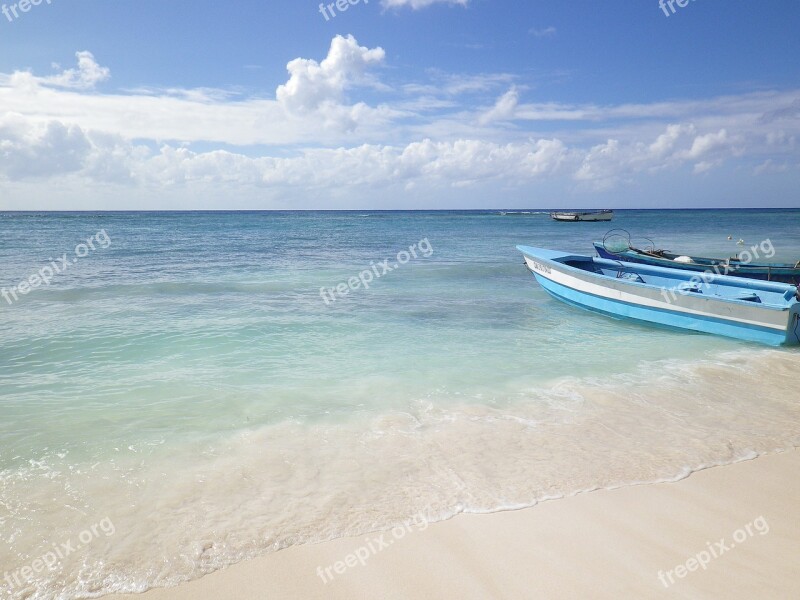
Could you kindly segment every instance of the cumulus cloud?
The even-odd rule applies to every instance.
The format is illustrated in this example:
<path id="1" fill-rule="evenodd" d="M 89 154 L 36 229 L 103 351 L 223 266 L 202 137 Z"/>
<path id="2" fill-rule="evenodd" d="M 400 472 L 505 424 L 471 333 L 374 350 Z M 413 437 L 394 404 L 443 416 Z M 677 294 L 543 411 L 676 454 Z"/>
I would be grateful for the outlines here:
<path id="1" fill-rule="evenodd" d="M 427 139 L 400 147 L 373 145 L 365 145 L 349 148 L 306 150 L 299 156 L 288 158 L 261 157 L 254 158 L 222 152 L 196 154 L 184 149 L 163 148 L 150 166 L 159 167 L 151 173 L 157 178 L 166 173 L 171 181 L 193 179 L 246 181 L 251 184 L 270 186 L 298 186 L 302 188 L 354 188 L 362 186 L 378 187 L 417 184 L 445 187 L 462 187 L 486 181 L 513 180 L 521 183 L 556 174 L 569 153 L 561 141 L 544 139 L 520 144 L 498 144 L 474 140 L 458 140 L 451 142 L 437 142 Z"/>
<path id="2" fill-rule="evenodd" d="M 656 158 L 663 158 L 669 155 L 674 149 L 676 145 L 681 139 L 694 134 L 695 128 L 692 124 L 686 125 L 672 124 L 667 127 L 666 132 L 658 136 L 655 142 L 650 145 L 649 150 L 652 156 Z"/>
<path id="3" fill-rule="evenodd" d="M 158 151 L 128 142 L 119 137 L 85 131 L 75 126 L 68 127 L 58 122 L 36 125 L 14 116 L 0 123 L 0 155 L 3 159 L 0 175 L 8 179 L 79 174 L 93 181 L 135 182 L 141 184 L 176 185 L 192 182 L 223 182 L 252 186 L 282 186 L 308 188 L 375 186 L 421 183 L 439 186 L 467 186 L 480 182 L 499 180 L 512 185 L 522 185 L 539 179 L 571 174 L 574 179 L 604 190 L 637 173 L 692 164 L 695 173 L 702 173 L 718 165 L 734 151 L 726 131 L 695 135 L 691 126 L 670 126 L 651 143 L 625 143 L 612 139 L 587 149 L 569 147 L 559 138 L 544 138 L 521 143 L 497 143 L 474 139 L 458 139 L 450 142 L 426 139 L 399 146 L 367 144 L 338 149 L 310 148 L 292 157 L 252 156 L 226 151 L 195 152 L 189 148 L 163 144 Z"/>
<path id="4" fill-rule="evenodd" d="M 574 175 L 575 180 L 593 182 L 595 189 L 607 189 L 617 182 L 630 160 L 626 153 L 621 147 L 619 140 L 609 140 L 605 143 L 592 147 L 586 154 L 580 166 Z"/>
<path id="5" fill-rule="evenodd" d="M 15 114 L 8 114 L 0 117 L 0 180 L 14 181 L 35 180 L 50 180 L 69 175 L 79 175 L 89 182 L 132 183 L 136 173 L 151 154 L 146 146 L 135 144 L 119 136 L 87 131 L 74 124 L 65 124 L 58 121 L 36 122 Z"/>
<path id="6" fill-rule="evenodd" d="M 38 121 L 56 120 L 76 124 L 87 130 L 99 131 L 131 138 L 157 141 L 212 142 L 237 145 L 317 143 L 332 144 L 341 142 L 363 129 L 365 142 L 373 131 L 376 140 L 386 129 L 388 123 L 405 113 L 383 105 L 374 107 L 363 102 L 347 103 L 344 97 L 348 89 L 364 85 L 376 86 L 368 71 L 382 63 L 385 55 L 382 48 L 362 48 L 352 36 L 336 36 L 332 41 L 328 55 L 319 63 L 312 59 L 299 58 L 288 63 L 289 80 L 277 89 L 272 100 L 259 94 L 244 98 L 240 92 L 202 88 L 188 90 L 143 88 L 108 94 L 90 92 L 91 87 L 108 76 L 108 70 L 98 65 L 87 51 L 79 53 L 79 66 L 54 76 L 42 77 L 19 71 L 9 75 L 0 75 L 0 109 L 21 114 Z"/>
<path id="7" fill-rule="evenodd" d="M 385 57 L 385 51 L 379 47 L 371 49 L 359 45 L 352 35 L 345 37 L 338 35 L 332 41 L 327 57 L 320 63 L 312 59 L 297 58 L 288 63 L 287 67 L 290 77 L 287 83 L 277 87 L 276 97 L 279 103 L 291 112 L 308 113 L 327 103 L 339 103 L 347 86 L 362 81 L 368 68 L 382 63 Z"/>
<path id="8" fill-rule="evenodd" d="M 78 61 L 77 68 L 68 69 L 59 74 L 36 79 L 40 84 L 85 90 L 94 88 L 99 83 L 110 78 L 110 70 L 106 67 L 101 67 L 96 61 L 92 53 L 88 51 L 80 51 L 75 53 Z"/>
<path id="9" fill-rule="evenodd" d="M 290 60 L 285 84 L 259 94 L 207 88 L 98 91 L 95 87 L 111 75 L 88 51 L 77 52 L 77 66 L 46 77 L 22 70 L 0 77 L 0 184 L 6 197 L 10 185 L 32 185 L 36 182 L 74 183 L 77 190 L 114 184 L 131 191 L 141 186 L 198 191 L 218 185 L 234 192 L 245 189 L 303 199 L 310 193 L 336 193 L 375 198 L 372 190 L 385 188 L 450 190 L 488 186 L 519 187 L 548 182 L 565 189 L 605 190 L 671 170 L 692 178 L 737 160 L 742 172 L 759 174 L 797 170 L 800 122 L 794 117 L 799 90 L 761 92 L 722 97 L 607 106 L 556 102 L 526 103 L 521 74 L 428 72 L 422 81 L 393 82 L 391 87 L 377 79 L 388 57 L 382 48 L 361 47 L 353 36 L 335 36 L 325 57 Z M 381 101 L 366 102 L 365 87 Z"/>
<path id="10" fill-rule="evenodd" d="M 689 149 L 681 154 L 689 159 L 698 159 L 717 149 L 727 146 L 729 141 L 728 134 L 724 128 L 718 132 L 697 136 Z"/>
<path id="11" fill-rule="evenodd" d="M 158 150 L 128 142 L 119 137 L 85 131 L 75 125 L 67 127 L 59 122 L 33 124 L 13 115 L 0 120 L 0 180 L 17 181 L 40 177 L 56 178 L 66 175 L 80 176 L 88 182 L 106 182 L 169 186 L 191 183 L 227 183 L 242 186 L 317 188 L 402 185 L 418 183 L 442 187 L 463 186 L 490 180 L 525 182 L 555 174 L 568 156 L 568 150 L 560 140 L 544 139 L 523 143 L 500 144 L 471 139 L 439 142 L 428 139 L 399 146 L 363 144 L 355 147 L 330 149 L 318 148 L 308 149 L 293 157 L 251 156 L 222 150 L 197 152 L 184 147 L 164 145 Z"/>
<path id="12" fill-rule="evenodd" d="M 580 165 L 574 174 L 576 180 L 588 183 L 597 189 L 608 189 L 638 173 L 653 172 L 670 168 L 675 169 L 687 164 L 692 165 L 692 172 L 699 175 L 723 164 L 726 159 L 741 154 L 741 150 L 725 129 L 718 131 L 697 135 L 697 128 L 692 124 L 672 124 L 650 144 L 639 142 L 624 144 L 614 138 L 593 147 L 585 154 Z"/>
<path id="13" fill-rule="evenodd" d="M 40 177 L 51 177 L 80 170 L 92 146 L 79 127 L 54 121 L 43 125 L 36 125 L 28 122 L 16 115 L 9 115 L 0 122 L 0 173 L 10 179 L 22 179 Z"/>

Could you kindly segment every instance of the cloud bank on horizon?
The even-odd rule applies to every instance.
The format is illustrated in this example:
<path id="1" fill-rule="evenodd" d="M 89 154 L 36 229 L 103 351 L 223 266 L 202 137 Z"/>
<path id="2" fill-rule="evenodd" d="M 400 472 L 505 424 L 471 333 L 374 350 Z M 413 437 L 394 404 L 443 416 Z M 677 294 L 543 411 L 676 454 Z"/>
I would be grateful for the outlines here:
<path id="1" fill-rule="evenodd" d="M 543 206 L 610 204 L 616 206 L 664 205 L 670 194 L 642 200 L 642 191 L 672 182 L 677 190 L 698 190 L 698 197 L 675 197 L 672 206 L 703 206 L 700 195 L 722 180 L 746 180 L 756 187 L 764 182 L 789 181 L 796 188 L 800 167 L 797 140 L 800 135 L 800 86 L 759 86 L 721 93 L 612 103 L 545 98 L 518 69 L 443 71 L 419 61 L 416 69 L 401 69 L 404 61 L 390 46 L 362 45 L 353 34 L 333 34 L 325 56 L 285 57 L 286 79 L 268 93 L 225 87 L 113 87 L 116 73 L 88 48 L 76 49 L 75 66 L 44 74 L 22 68 L 0 75 L 0 186 L 3 209 L 273 208 L 414 208 Z M 448 10 L 470 10 L 467 0 L 383 0 L 383 8 L 422 10 L 438 3 Z M 541 44 L 557 36 L 555 26 L 527 28 L 528 36 Z M 772 205 L 797 205 L 789 188 L 786 196 L 768 199 Z M 727 205 L 759 205 L 750 196 L 731 200 Z"/>

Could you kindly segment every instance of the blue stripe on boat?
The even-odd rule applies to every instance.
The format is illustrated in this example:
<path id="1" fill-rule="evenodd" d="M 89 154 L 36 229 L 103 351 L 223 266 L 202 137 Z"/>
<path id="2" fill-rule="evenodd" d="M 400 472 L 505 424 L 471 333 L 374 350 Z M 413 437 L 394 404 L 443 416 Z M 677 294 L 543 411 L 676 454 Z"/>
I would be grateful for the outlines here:
<path id="1" fill-rule="evenodd" d="M 534 274 L 537 280 L 547 292 L 556 298 L 578 308 L 601 314 L 612 318 L 635 321 L 644 324 L 656 324 L 672 329 L 687 329 L 703 333 L 717 334 L 776 346 L 785 343 L 786 332 L 744 324 L 731 325 L 723 320 L 707 316 L 693 315 L 685 315 L 656 308 L 644 308 L 628 302 L 610 300 L 590 293 L 577 291 Z"/>

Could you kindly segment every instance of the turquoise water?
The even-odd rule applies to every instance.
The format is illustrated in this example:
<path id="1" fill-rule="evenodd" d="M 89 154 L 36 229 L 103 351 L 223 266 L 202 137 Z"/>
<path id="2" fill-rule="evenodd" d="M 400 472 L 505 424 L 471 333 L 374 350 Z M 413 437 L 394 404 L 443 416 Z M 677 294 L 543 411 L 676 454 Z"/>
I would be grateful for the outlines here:
<path id="1" fill-rule="evenodd" d="M 800 438 L 798 350 L 770 349 L 731 340 L 622 323 L 567 307 L 548 297 L 527 272 L 515 245 L 528 244 L 591 254 L 591 242 L 615 226 L 655 240 L 659 246 L 686 253 L 725 256 L 768 240 L 777 253 L 771 260 L 794 261 L 800 259 L 800 210 L 764 211 L 620 211 L 613 223 L 558 224 L 536 211 L 160 213 L 0 213 L 0 288 L 9 290 L 67 252 L 68 268 L 37 289 L 0 298 L 0 566 L 12 573 L 104 518 L 114 522 L 114 534 L 101 534 L 33 579 L 0 586 L 7 597 L 79 597 L 179 583 L 242 559 L 291 545 L 382 528 L 422 512 L 433 521 L 457 514 L 515 508 L 589 489 L 680 478 L 697 469 L 794 447 Z M 326 304 L 321 293 L 385 261 L 397 268 Z M 77 257 L 76 246 L 91 237 L 94 247 Z M 398 265 L 398 253 L 415 246 L 406 264 Z"/>

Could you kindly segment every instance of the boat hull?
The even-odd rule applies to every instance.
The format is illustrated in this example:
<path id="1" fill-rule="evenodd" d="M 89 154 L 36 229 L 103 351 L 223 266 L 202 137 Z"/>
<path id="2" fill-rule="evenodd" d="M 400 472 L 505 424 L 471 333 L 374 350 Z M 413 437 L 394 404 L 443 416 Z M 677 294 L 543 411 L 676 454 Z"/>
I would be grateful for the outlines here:
<path id="1" fill-rule="evenodd" d="M 594 246 L 599 256 L 606 259 L 671 268 L 695 272 L 709 272 L 764 281 L 773 281 L 797 285 L 800 281 L 800 268 L 794 268 L 788 265 L 744 264 L 731 263 L 726 265 L 724 260 L 714 259 L 698 259 L 698 261 L 689 263 L 679 262 L 666 257 L 648 256 L 629 250 L 618 252 L 610 252 L 603 244 L 595 241 Z"/>
<path id="2" fill-rule="evenodd" d="M 551 219 L 562 222 L 605 222 L 612 221 L 613 217 L 613 212 L 608 212 L 586 213 L 551 213 Z"/>
<path id="3" fill-rule="evenodd" d="M 739 302 L 724 301 L 692 294 L 676 293 L 667 289 L 620 280 L 576 269 L 555 261 L 523 251 L 526 264 L 542 287 L 552 296 L 571 305 L 615 318 L 724 336 L 776 346 L 798 344 L 800 309 L 798 303 L 782 308 Z"/>

